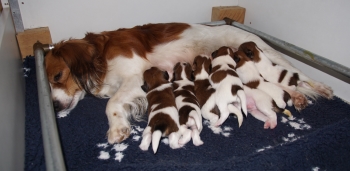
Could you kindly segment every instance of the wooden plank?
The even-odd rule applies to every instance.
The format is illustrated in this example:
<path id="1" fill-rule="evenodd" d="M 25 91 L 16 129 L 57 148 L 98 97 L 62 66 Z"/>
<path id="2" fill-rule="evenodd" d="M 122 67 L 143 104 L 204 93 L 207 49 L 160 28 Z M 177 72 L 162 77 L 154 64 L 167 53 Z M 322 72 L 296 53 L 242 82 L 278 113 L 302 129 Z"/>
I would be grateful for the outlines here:
<path id="1" fill-rule="evenodd" d="M 225 17 L 231 18 L 232 19 L 240 23 L 244 24 L 245 13 L 246 9 L 242 7 L 236 6 L 221 6 L 217 7 L 213 7 L 212 10 L 212 16 L 211 21 L 216 21 L 221 20 Z"/>
<path id="2" fill-rule="evenodd" d="M 52 44 L 52 41 L 50 31 L 48 27 L 41 27 L 43 28 L 38 28 L 26 30 L 23 32 L 19 33 L 16 35 L 22 58 L 26 58 L 25 57 L 30 55 L 34 55 L 33 50 L 33 45 L 38 41 L 39 41 L 44 44 Z"/>

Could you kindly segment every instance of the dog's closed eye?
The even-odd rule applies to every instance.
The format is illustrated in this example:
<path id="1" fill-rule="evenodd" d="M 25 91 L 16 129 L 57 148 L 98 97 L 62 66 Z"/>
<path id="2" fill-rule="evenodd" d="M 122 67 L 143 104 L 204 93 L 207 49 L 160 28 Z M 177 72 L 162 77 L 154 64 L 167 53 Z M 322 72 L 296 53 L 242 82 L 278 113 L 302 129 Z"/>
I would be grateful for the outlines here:
<path id="1" fill-rule="evenodd" d="M 62 75 L 62 71 L 60 72 L 54 76 L 54 82 L 57 82 L 61 79 Z"/>

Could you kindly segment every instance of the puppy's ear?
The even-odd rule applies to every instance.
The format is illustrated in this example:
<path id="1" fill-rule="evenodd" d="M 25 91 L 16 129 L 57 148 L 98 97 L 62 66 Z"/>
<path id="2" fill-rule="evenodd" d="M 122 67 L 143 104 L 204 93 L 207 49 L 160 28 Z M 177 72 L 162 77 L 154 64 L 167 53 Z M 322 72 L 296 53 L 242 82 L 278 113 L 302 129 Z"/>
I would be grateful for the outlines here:
<path id="1" fill-rule="evenodd" d="M 149 89 L 148 84 L 147 86 L 146 80 L 143 85 L 141 87 L 143 91 L 147 93 Z"/>
<path id="2" fill-rule="evenodd" d="M 163 74 L 163 76 L 165 80 L 169 80 L 169 75 L 167 71 L 164 71 Z"/>
<path id="3" fill-rule="evenodd" d="M 240 62 L 241 59 L 237 53 L 234 53 L 233 58 L 236 63 L 236 64 Z"/>
<path id="4" fill-rule="evenodd" d="M 216 51 L 212 52 L 211 56 L 212 56 L 213 59 L 217 57 L 218 51 L 217 49 Z"/>

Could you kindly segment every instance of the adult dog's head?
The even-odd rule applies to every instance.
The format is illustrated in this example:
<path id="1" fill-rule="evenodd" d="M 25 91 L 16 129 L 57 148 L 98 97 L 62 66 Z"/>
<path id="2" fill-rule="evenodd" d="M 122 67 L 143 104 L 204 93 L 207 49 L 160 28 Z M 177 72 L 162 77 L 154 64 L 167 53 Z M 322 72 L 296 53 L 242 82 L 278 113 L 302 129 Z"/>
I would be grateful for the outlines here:
<path id="1" fill-rule="evenodd" d="M 72 39 L 55 44 L 53 49 L 45 56 L 45 65 L 49 83 L 51 88 L 51 92 L 54 108 L 60 118 L 61 117 L 66 116 L 77 104 L 79 100 L 83 98 L 86 93 L 96 94 L 102 84 L 103 79 L 106 72 L 106 60 L 102 58 L 103 47 L 105 38 L 103 36 L 97 37 L 98 35 L 88 33 L 84 39 Z"/>

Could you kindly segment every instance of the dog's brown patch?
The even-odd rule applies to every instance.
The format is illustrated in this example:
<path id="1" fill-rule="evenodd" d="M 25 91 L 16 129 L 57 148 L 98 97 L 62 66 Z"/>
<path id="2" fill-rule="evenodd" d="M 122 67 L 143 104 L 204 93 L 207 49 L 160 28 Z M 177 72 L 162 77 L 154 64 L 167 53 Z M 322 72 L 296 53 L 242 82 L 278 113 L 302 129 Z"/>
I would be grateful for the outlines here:
<path id="1" fill-rule="evenodd" d="M 246 42 L 242 44 L 241 44 L 238 49 L 243 51 L 249 59 L 257 63 L 258 62 L 261 60 L 260 55 L 260 51 L 261 51 L 254 42 Z"/>
<path id="2" fill-rule="evenodd" d="M 283 70 L 280 74 L 278 81 L 280 84 L 282 82 L 287 73 L 287 70 Z"/>
<path id="3" fill-rule="evenodd" d="M 243 90 L 242 87 L 241 87 L 238 85 L 232 85 L 231 90 L 232 95 L 234 95 L 235 96 L 239 90 Z"/>
<path id="4" fill-rule="evenodd" d="M 221 47 L 217 50 L 212 53 L 212 58 L 214 59 L 218 57 L 223 56 L 229 55 L 229 56 L 233 57 L 233 50 L 231 48 L 224 46 Z"/>
<path id="5" fill-rule="evenodd" d="M 219 116 L 220 118 L 220 114 L 221 114 L 219 109 L 217 105 L 215 105 L 213 109 L 210 110 L 210 112 L 214 114 Z"/>
<path id="6" fill-rule="evenodd" d="M 177 125 L 172 118 L 168 115 L 161 112 L 159 113 L 158 113 L 152 118 L 151 119 L 148 125 L 149 126 L 151 127 L 151 132 L 153 132 L 156 130 L 160 130 L 166 136 L 173 132 L 177 132 L 179 129 Z"/>
<path id="7" fill-rule="evenodd" d="M 255 81 L 251 81 L 245 84 L 246 86 L 250 88 L 255 89 L 259 86 L 260 82 L 259 80 L 253 80 Z"/>
<path id="8" fill-rule="evenodd" d="M 196 56 L 193 63 L 192 68 L 194 76 L 195 78 L 196 76 L 196 75 L 200 74 L 203 68 L 205 72 L 207 72 L 208 76 L 211 72 L 211 60 L 209 58 L 205 57 L 198 55 L 200 56 Z"/>
<path id="9" fill-rule="evenodd" d="M 162 84 L 166 84 L 169 83 L 167 76 L 166 78 L 167 73 L 155 67 L 152 67 L 144 72 L 144 80 L 147 87 L 149 93 L 147 95 L 148 104 L 148 109 L 152 108 L 150 107 L 155 104 L 159 104 L 155 109 L 154 107 L 153 111 L 164 108 L 173 106 L 175 107 L 176 106 L 175 101 L 175 97 L 173 93 L 173 87 L 169 87 L 164 89 L 160 91 L 156 91 L 150 92 L 152 90 L 162 85 Z M 149 110 L 149 114 L 151 111 Z"/>
<path id="10" fill-rule="evenodd" d="M 291 77 L 288 85 L 291 86 L 292 85 L 297 86 L 299 80 L 299 76 L 298 73 L 294 73 L 292 77 Z"/>
<path id="11" fill-rule="evenodd" d="M 233 70 L 218 70 L 220 71 L 213 72 L 212 76 L 211 77 L 211 81 L 212 79 L 213 83 L 219 83 L 225 78 L 229 75 L 234 77 L 238 77 L 238 74 Z"/>
<path id="12" fill-rule="evenodd" d="M 180 125 L 186 124 L 188 122 L 189 114 L 191 111 L 196 110 L 192 107 L 187 105 L 184 106 L 179 109 L 179 121 Z"/>

